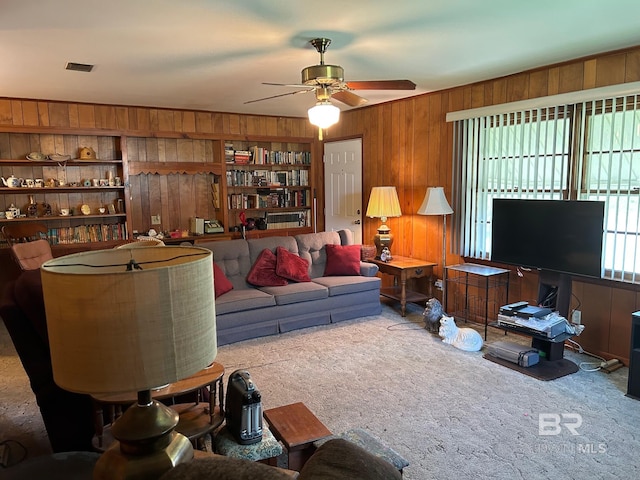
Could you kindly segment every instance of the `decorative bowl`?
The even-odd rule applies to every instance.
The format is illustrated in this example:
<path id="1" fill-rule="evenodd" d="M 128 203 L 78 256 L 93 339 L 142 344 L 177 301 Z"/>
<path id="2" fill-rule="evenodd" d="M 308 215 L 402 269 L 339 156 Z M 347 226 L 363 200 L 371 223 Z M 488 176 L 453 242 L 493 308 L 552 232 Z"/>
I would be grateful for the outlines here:
<path id="1" fill-rule="evenodd" d="M 54 153 L 47 156 L 51 161 L 62 162 L 67 161 L 71 159 L 71 155 L 66 155 Z"/>
<path id="2" fill-rule="evenodd" d="M 29 160 L 34 161 L 42 161 L 47 160 L 47 156 L 44 154 L 40 152 L 31 152 L 25 157 Z"/>

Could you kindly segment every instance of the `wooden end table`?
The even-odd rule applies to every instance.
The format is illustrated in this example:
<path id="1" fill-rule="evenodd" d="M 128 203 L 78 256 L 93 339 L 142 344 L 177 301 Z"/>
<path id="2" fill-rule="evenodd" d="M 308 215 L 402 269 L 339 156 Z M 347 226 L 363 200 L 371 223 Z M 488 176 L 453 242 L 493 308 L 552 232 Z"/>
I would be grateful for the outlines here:
<path id="1" fill-rule="evenodd" d="M 380 295 L 400 302 L 401 308 L 401 315 L 406 317 L 406 306 L 407 302 L 414 303 L 424 302 L 433 296 L 432 291 L 433 279 L 433 267 L 438 264 L 426 261 L 408 257 L 394 256 L 391 261 L 385 262 L 379 259 L 372 259 L 368 261 L 377 265 L 380 272 L 394 276 L 394 286 L 381 288 Z M 407 279 L 429 277 L 429 286 L 427 295 L 406 289 Z"/>
<path id="2" fill-rule="evenodd" d="M 264 415 L 274 436 L 283 443 L 287 451 L 288 459 L 288 469 L 299 471 L 315 450 L 313 442 L 332 434 L 309 409 L 301 402 L 300 402 L 263 411 Z"/>
<path id="3" fill-rule="evenodd" d="M 152 391 L 152 398 L 159 400 L 176 397 L 205 388 L 209 389 L 209 402 L 198 401 L 168 405 L 179 413 L 179 422 L 174 431 L 182 434 L 197 446 L 198 441 L 221 425 L 224 419 L 223 377 L 225 369 L 220 363 L 214 362 L 211 366 L 200 371 L 191 376 L 162 388 Z M 105 451 L 114 440 L 109 427 L 105 427 L 103 423 L 103 408 L 108 408 L 114 421 L 119 415 L 122 406 L 128 407 L 137 401 L 137 392 L 128 392 L 121 394 L 92 394 L 95 406 L 95 417 L 96 435 L 94 439 L 94 447 L 99 451 Z"/>

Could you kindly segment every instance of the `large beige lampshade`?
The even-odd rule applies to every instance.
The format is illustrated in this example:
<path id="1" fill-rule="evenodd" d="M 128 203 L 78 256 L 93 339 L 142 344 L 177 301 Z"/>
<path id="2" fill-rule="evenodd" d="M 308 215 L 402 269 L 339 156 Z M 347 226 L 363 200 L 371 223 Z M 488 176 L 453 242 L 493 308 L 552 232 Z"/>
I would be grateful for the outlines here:
<path id="1" fill-rule="evenodd" d="M 84 393 L 143 391 L 188 377 L 213 362 L 217 352 L 212 257 L 211 250 L 194 247 L 167 247 L 158 248 L 115 249 L 86 252 L 53 259 L 43 264 L 41 271 L 54 378 L 57 384 L 67 390 Z M 127 271 L 127 264 L 141 267 Z"/>
<path id="2" fill-rule="evenodd" d="M 374 243 L 376 246 L 376 258 L 380 258 L 383 247 L 391 248 L 394 239 L 386 222 L 388 217 L 398 217 L 402 215 L 399 200 L 395 186 L 381 186 L 379 187 L 373 187 L 371 193 L 366 213 L 366 217 L 381 218 L 381 224 L 378 228 L 377 234 L 374 237 Z"/>

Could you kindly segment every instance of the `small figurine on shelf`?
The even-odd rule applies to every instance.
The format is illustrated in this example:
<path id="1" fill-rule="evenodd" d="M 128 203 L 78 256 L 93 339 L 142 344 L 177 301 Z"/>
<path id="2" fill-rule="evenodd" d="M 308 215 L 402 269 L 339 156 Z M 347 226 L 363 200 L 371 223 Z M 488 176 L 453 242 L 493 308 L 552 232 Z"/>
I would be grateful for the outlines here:
<path id="1" fill-rule="evenodd" d="M 380 259 L 384 262 L 388 262 L 392 260 L 392 256 L 390 251 L 388 247 L 383 247 L 380 257 Z"/>

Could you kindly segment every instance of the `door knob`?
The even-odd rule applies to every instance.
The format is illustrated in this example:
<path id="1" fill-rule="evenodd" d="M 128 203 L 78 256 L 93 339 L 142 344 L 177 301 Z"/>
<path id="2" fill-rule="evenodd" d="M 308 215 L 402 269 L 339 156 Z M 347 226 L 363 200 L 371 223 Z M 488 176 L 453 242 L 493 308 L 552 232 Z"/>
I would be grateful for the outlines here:
<path id="1" fill-rule="evenodd" d="M 356 220 L 355 219 L 354 224 L 358 225 L 362 222 L 360 220 Z"/>

